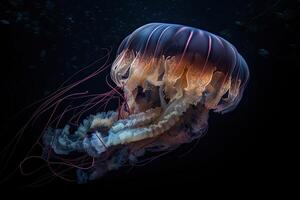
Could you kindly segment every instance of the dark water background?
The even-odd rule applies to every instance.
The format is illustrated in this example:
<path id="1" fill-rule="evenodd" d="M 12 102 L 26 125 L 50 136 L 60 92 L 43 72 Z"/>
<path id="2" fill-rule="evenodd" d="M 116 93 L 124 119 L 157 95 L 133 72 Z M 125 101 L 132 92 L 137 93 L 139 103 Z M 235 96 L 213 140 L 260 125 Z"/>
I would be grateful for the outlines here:
<path id="1" fill-rule="evenodd" d="M 7 182 L 1 185 L 20 191 L 42 191 L 46 193 L 66 191 L 70 194 L 98 191 L 103 196 L 115 191 L 119 193 L 126 192 L 137 192 L 152 193 L 169 188 L 171 193 L 184 189 L 190 193 L 201 193 L 201 188 L 228 188 L 228 192 L 234 192 L 238 189 L 253 190 L 263 190 L 273 173 L 269 163 L 274 153 L 267 145 L 274 133 L 268 128 L 273 119 L 273 75 L 275 70 L 286 66 L 295 65 L 299 48 L 299 38 L 296 32 L 299 15 L 300 1 L 268 0 L 264 1 L 246 0 L 222 0 L 196 1 L 184 0 L 116 1 L 93 0 L 89 1 L 75 0 L 66 1 L 42 0 L 32 1 L 20 0 L 0 1 L 1 52 L 1 104 L 2 108 L 1 147 L 5 145 L 19 128 L 24 124 L 33 110 L 29 110 L 16 118 L 11 118 L 24 107 L 52 92 L 65 80 L 78 70 L 106 54 L 103 48 L 111 49 L 111 63 L 121 40 L 135 29 L 149 22 L 161 22 L 182 24 L 200 28 L 222 36 L 233 44 L 244 57 L 250 68 L 250 83 L 240 104 L 235 111 L 224 115 L 211 114 L 209 121 L 210 126 L 207 136 L 203 138 L 192 152 L 183 157 L 177 156 L 191 149 L 192 144 L 184 145 L 182 148 L 143 167 L 137 167 L 132 170 L 124 169 L 109 174 L 102 179 L 83 185 L 75 185 L 57 179 L 38 188 L 28 188 L 23 186 L 34 180 L 34 177 L 24 177 L 17 173 Z M 23 139 L 12 160 L 12 167 L 22 155 L 22 151 L 30 146 L 39 133 L 34 132 L 34 127 Z M 110 90 L 105 83 L 105 75 L 109 73 L 109 68 L 99 78 L 88 83 L 78 89 L 87 89 L 93 92 Z M 82 77 L 98 67 L 96 66 L 80 75 Z"/>

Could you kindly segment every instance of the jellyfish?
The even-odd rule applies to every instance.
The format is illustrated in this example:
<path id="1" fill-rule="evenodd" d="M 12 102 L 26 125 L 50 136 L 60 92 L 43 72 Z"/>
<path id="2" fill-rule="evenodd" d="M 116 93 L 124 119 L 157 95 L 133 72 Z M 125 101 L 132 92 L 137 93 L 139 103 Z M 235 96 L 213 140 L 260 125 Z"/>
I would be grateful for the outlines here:
<path id="1" fill-rule="evenodd" d="M 124 101 L 116 110 L 91 114 L 83 120 L 76 130 L 72 130 L 71 125 L 67 124 L 62 128 L 47 128 L 42 137 L 44 148 L 51 151 L 57 156 L 67 157 L 78 153 L 92 158 L 92 165 L 88 168 L 77 168 L 77 181 L 82 183 L 99 178 L 109 171 L 118 169 L 123 166 L 136 165 L 142 161 L 150 160 L 151 156 L 156 156 L 175 149 L 181 145 L 203 137 L 207 131 L 209 112 L 226 113 L 235 109 L 242 97 L 249 78 L 249 69 L 244 59 L 233 45 L 221 37 L 200 29 L 182 25 L 161 23 L 151 23 L 140 27 L 127 36 L 121 43 L 117 51 L 116 57 L 111 66 L 110 76 L 115 85 L 123 91 Z"/>

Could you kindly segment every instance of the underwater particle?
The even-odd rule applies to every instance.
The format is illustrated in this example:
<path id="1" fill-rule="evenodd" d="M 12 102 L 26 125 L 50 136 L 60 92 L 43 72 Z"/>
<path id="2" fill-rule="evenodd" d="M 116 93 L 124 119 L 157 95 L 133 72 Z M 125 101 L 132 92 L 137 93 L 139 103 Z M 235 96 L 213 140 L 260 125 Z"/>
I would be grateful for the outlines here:
<path id="1" fill-rule="evenodd" d="M 235 24 L 239 26 L 244 26 L 244 23 L 240 21 L 235 21 Z"/>
<path id="2" fill-rule="evenodd" d="M 278 19 L 285 21 L 291 20 L 297 16 L 296 12 L 292 10 L 288 9 L 285 10 L 281 12 L 278 11 L 273 13 Z"/>
<path id="3" fill-rule="evenodd" d="M 67 17 L 67 19 L 71 24 L 75 23 L 75 22 L 72 16 L 68 16 L 70 17 Z"/>
<path id="4" fill-rule="evenodd" d="M 77 59 L 76 55 L 75 57 L 74 55 L 71 59 L 71 61 L 76 61 Z"/>
<path id="5" fill-rule="evenodd" d="M 292 43 L 288 45 L 290 48 L 294 49 L 298 49 L 298 45 L 296 43 Z"/>
<path id="6" fill-rule="evenodd" d="M 46 3 L 46 9 L 51 10 L 53 10 L 55 8 L 55 4 L 54 1 L 50 0 L 47 0 Z"/>
<path id="7" fill-rule="evenodd" d="M 231 30 L 229 29 L 224 29 L 220 31 L 219 34 L 224 37 L 229 38 L 231 37 Z"/>
<path id="8" fill-rule="evenodd" d="M 255 33 L 256 32 L 258 31 L 258 26 L 255 24 L 249 24 L 247 27 L 248 30 Z"/>
<path id="9" fill-rule="evenodd" d="M 38 68 L 34 65 L 30 65 L 29 64 L 28 69 L 32 69 L 31 70 Z"/>
<path id="10" fill-rule="evenodd" d="M 43 49 L 40 53 L 41 60 L 42 59 L 44 59 L 47 53 L 45 49 Z"/>
<path id="11" fill-rule="evenodd" d="M 0 20 L 2 24 L 9 25 L 11 23 L 7 20 Z"/>
<path id="12" fill-rule="evenodd" d="M 91 43 L 90 40 L 85 39 L 81 42 L 83 42 L 83 44 L 90 44 Z"/>
<path id="13" fill-rule="evenodd" d="M 16 22 L 18 22 L 22 21 L 23 17 L 23 14 L 21 12 L 17 12 L 16 15 Z"/>
<path id="14" fill-rule="evenodd" d="M 76 65 L 72 65 L 72 68 L 76 70 L 78 69 L 78 66 Z"/>
<path id="15" fill-rule="evenodd" d="M 270 55 L 268 50 L 261 48 L 263 49 L 258 49 L 257 53 L 261 56 L 265 58 L 269 56 Z"/>
<path id="16" fill-rule="evenodd" d="M 45 90 L 43 93 L 44 96 L 46 96 L 50 94 L 50 91 L 49 90 Z"/>
<path id="17" fill-rule="evenodd" d="M 36 26 L 32 27 L 32 29 L 34 34 L 39 34 L 40 32 L 40 27 Z"/>

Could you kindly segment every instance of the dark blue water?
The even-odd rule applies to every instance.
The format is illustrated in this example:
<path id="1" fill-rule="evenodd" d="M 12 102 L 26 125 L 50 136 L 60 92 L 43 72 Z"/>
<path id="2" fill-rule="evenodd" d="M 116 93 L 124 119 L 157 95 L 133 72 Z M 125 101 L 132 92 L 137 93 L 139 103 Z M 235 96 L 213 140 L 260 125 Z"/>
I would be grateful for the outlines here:
<path id="1" fill-rule="evenodd" d="M 273 88 L 273 72 L 285 66 L 296 65 L 299 48 L 299 38 L 295 30 L 299 25 L 299 1 L 269 0 L 265 1 L 245 0 L 229 0 L 225 1 L 215 0 L 204 1 L 180 0 L 124 1 L 84 1 L 80 0 L 64 1 L 47 0 L 43 1 L 10 0 L 0 2 L 1 52 L 1 92 L 3 124 L 1 134 L 1 143 L 6 144 L 22 124 L 26 122 L 32 110 L 27 111 L 17 118 L 12 118 L 16 113 L 26 106 L 52 92 L 65 80 L 77 71 L 105 55 L 108 48 L 111 52 L 109 62 L 113 61 L 118 46 L 123 39 L 135 29 L 147 23 L 154 22 L 178 23 L 203 29 L 219 35 L 232 43 L 244 57 L 250 68 L 250 82 L 240 106 L 233 112 L 225 115 L 211 114 L 209 122 L 210 126 L 208 134 L 191 153 L 182 158 L 177 155 L 189 150 L 193 144 L 187 145 L 165 157 L 146 166 L 130 170 L 126 169 L 111 174 L 97 181 L 84 186 L 75 186 L 56 179 L 41 188 L 47 192 L 52 191 L 70 190 L 75 187 L 82 190 L 95 188 L 101 193 L 105 191 L 155 191 L 167 186 L 179 189 L 220 185 L 235 186 L 257 181 L 262 183 L 268 179 L 265 175 L 270 173 L 268 165 L 271 151 L 263 141 L 272 136 L 268 126 L 272 120 Z M 78 90 L 89 90 L 93 92 L 109 91 L 104 78 L 109 72 L 109 68 L 98 78 L 80 86 Z M 31 181 L 17 174 L 6 184 L 23 191 L 23 185 Z M 29 146 L 38 134 L 33 131 L 22 139 L 21 147 L 16 150 L 16 154 Z M 99 64 L 81 74 L 78 78 L 85 76 L 102 64 L 100 60 Z M 285 85 L 276 85 L 277 91 Z M 117 105 L 109 105 L 113 108 Z"/>

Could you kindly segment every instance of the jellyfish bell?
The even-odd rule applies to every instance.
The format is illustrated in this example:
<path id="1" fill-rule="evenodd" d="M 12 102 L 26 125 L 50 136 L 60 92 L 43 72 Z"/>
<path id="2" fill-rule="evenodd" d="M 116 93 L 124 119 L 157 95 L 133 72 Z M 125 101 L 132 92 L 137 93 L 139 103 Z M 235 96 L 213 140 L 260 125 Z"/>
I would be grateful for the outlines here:
<path id="1" fill-rule="evenodd" d="M 146 151 L 153 152 L 167 152 L 177 147 L 181 144 L 189 142 L 204 135 L 207 129 L 208 114 L 210 110 L 223 113 L 233 110 L 238 104 L 241 99 L 249 77 L 249 71 L 246 62 L 233 45 L 217 35 L 195 28 L 182 25 L 159 23 L 150 23 L 139 28 L 126 37 L 119 46 L 116 58 L 111 67 L 111 78 L 117 86 L 123 90 L 125 102 L 117 111 L 102 112 L 91 115 L 83 121 L 76 131 L 71 132 L 68 124 L 63 129 L 47 129 L 44 134 L 43 139 L 44 146 L 53 150 L 56 155 L 62 155 L 66 156 L 73 152 L 82 152 L 93 158 L 93 165 L 87 169 L 78 168 L 78 181 L 83 182 L 100 177 L 106 172 L 120 167 L 126 164 L 137 164 Z"/>
<path id="2" fill-rule="evenodd" d="M 162 97 L 163 96 L 171 102 L 180 99 L 184 99 L 190 103 L 197 104 L 202 98 L 206 98 L 206 107 L 210 109 L 214 109 L 219 112 L 225 112 L 231 110 L 237 105 L 241 98 L 249 76 L 248 66 L 243 58 L 237 51 L 235 47 L 222 38 L 211 33 L 195 28 L 180 25 L 156 23 L 152 23 L 143 26 L 137 29 L 123 40 L 118 50 L 118 54 L 116 59 L 112 66 L 111 75 L 112 79 L 119 87 L 123 87 L 124 91 L 128 98 L 128 104 L 133 112 L 143 111 L 145 106 L 138 104 L 139 100 L 138 94 L 142 86 L 143 92 L 159 88 L 158 92 L 160 96 L 161 104 L 166 105 Z M 222 98 L 226 92 L 228 92 L 228 98 Z"/>

